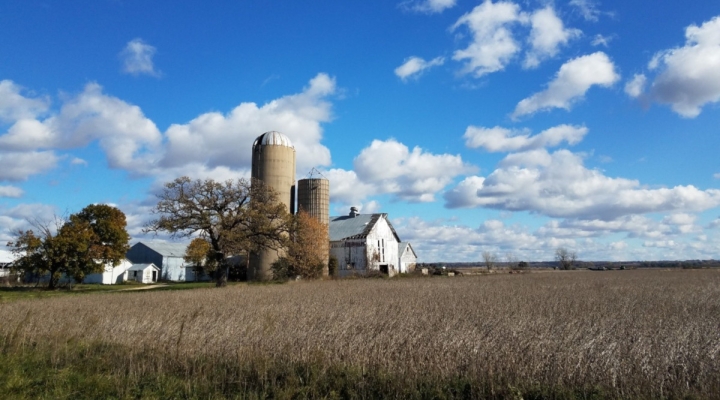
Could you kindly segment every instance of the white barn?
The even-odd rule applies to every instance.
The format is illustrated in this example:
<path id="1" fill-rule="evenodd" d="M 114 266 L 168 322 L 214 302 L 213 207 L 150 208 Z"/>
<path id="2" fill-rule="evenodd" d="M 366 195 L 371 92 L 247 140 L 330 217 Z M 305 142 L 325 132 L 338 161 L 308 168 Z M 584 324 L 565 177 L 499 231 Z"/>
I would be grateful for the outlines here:
<path id="1" fill-rule="evenodd" d="M 176 243 L 152 242 L 138 242 L 126 253 L 126 257 L 134 264 L 153 264 L 160 269 L 158 280 L 174 281 L 179 282 L 187 282 L 196 280 L 196 275 L 191 264 L 185 262 L 183 258 L 188 244 Z M 197 280 L 209 280 L 208 276 L 204 275 Z"/>
<path id="2" fill-rule="evenodd" d="M 336 257 L 338 261 L 338 273 L 340 277 L 371 271 L 378 271 L 393 276 L 400 272 L 398 249 L 399 238 L 394 228 L 387 218 L 387 214 L 383 213 L 377 214 L 359 214 L 353 206 L 349 215 L 345 216 L 330 217 L 329 227 L 330 245 L 330 254 Z"/>

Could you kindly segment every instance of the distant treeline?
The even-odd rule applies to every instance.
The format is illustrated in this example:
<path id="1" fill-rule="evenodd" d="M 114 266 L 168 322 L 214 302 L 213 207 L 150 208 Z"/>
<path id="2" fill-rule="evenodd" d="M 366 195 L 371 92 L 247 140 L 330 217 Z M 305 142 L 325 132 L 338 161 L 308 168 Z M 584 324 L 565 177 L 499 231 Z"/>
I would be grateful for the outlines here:
<path id="1" fill-rule="evenodd" d="M 720 260 L 709 260 L 659 261 L 577 261 L 574 266 L 579 269 L 610 270 L 652 268 L 676 268 L 691 269 L 714 268 L 720 268 Z M 418 263 L 417 268 L 440 268 L 445 267 L 449 269 L 462 268 L 485 268 L 486 264 L 482 261 L 475 261 L 473 262 L 450 262 Z M 527 268 L 542 269 L 553 269 L 561 267 L 558 261 L 544 261 L 542 262 L 526 262 Z M 497 262 L 494 265 L 495 268 L 516 268 L 519 263 Z"/>

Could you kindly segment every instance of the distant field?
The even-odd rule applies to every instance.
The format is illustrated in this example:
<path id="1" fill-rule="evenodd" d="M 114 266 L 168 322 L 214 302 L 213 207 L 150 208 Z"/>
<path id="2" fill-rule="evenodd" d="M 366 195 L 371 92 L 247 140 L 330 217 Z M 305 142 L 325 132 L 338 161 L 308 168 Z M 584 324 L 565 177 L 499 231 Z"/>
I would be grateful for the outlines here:
<path id="1" fill-rule="evenodd" d="M 714 398 L 720 393 L 720 270 L 657 271 L 604 271 L 584 271 L 402 279 L 358 279 L 174 291 L 72 296 L 0 304 L 0 392 L 13 397 L 169 397 L 380 398 L 520 398 Z"/>

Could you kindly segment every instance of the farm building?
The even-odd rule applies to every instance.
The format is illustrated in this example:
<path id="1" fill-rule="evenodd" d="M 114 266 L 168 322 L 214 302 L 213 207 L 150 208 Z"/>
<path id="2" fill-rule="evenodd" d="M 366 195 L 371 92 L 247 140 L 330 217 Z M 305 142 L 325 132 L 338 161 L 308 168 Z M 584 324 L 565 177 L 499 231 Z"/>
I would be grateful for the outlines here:
<path id="1" fill-rule="evenodd" d="M 128 269 L 126 275 L 126 280 L 133 280 L 142 283 L 156 283 L 160 274 L 160 269 L 152 263 L 146 263 L 144 264 L 134 264 Z"/>
<path id="2" fill-rule="evenodd" d="M 0 262 L 0 277 L 5 277 L 10 275 L 12 264 L 11 262 Z"/>
<path id="3" fill-rule="evenodd" d="M 358 273 L 363 273 L 375 270 L 393 276 L 400 272 L 399 265 L 398 244 L 400 240 L 394 228 L 387 218 L 387 214 L 382 213 L 374 214 L 359 214 L 354 206 L 348 216 L 330 217 L 329 227 L 330 245 L 330 253 L 338 259 L 338 275 L 342 277 Z"/>
<path id="4" fill-rule="evenodd" d="M 183 282 L 196 280 L 196 274 L 192 266 L 185 262 L 183 258 L 188 244 L 174 243 L 152 242 L 138 242 L 126 253 L 126 257 L 134 264 L 153 264 L 160 269 L 158 280 L 175 281 Z M 208 280 L 208 276 L 204 275 L 197 280 Z"/>
<path id="5" fill-rule="evenodd" d="M 417 256 L 414 250 L 409 242 L 400 242 L 398 246 L 399 262 L 398 264 L 400 272 L 403 273 L 414 272 L 417 261 Z"/>
<path id="6" fill-rule="evenodd" d="M 110 264 L 105 264 L 105 270 L 100 273 L 88 274 L 83 281 L 83 283 L 104 284 L 116 284 L 121 283 L 127 280 L 126 271 L 132 266 L 131 262 L 125 259 L 118 265 L 114 267 Z"/>

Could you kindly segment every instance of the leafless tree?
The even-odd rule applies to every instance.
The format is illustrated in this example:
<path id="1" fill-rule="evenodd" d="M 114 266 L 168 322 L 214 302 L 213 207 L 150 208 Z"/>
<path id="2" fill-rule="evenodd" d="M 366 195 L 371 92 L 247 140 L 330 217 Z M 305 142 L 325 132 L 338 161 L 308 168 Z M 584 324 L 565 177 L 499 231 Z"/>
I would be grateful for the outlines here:
<path id="1" fill-rule="evenodd" d="M 556 249 L 555 254 L 555 258 L 559 263 L 561 269 L 568 270 L 574 269 L 577 260 L 577 256 L 575 252 L 562 247 Z"/>
<path id="2" fill-rule="evenodd" d="M 488 251 L 483 251 L 482 254 L 483 260 L 487 269 L 492 270 L 495 266 L 496 261 L 497 263 L 497 256 L 495 253 Z"/>

